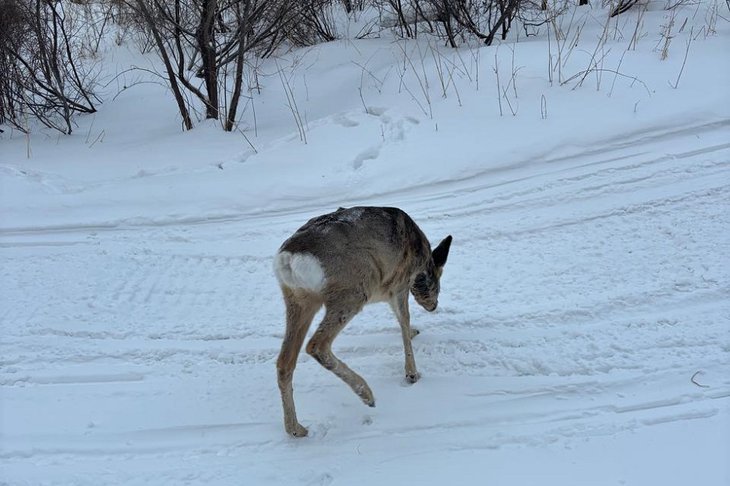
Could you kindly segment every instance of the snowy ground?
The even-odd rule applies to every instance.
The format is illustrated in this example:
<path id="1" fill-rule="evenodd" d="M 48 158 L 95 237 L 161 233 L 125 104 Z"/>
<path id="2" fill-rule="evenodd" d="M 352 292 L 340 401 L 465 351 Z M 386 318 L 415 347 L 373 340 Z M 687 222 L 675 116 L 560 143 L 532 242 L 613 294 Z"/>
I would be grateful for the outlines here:
<path id="1" fill-rule="evenodd" d="M 209 123 L 180 134 L 171 103 L 156 85 L 127 90 L 66 139 L 38 132 L 29 140 L 7 132 L 0 139 L 0 278 L 0 484 L 354 484 L 725 485 L 730 483 L 730 79 L 727 22 L 712 36 L 696 38 L 679 89 L 671 88 L 682 62 L 685 38 L 678 34 L 667 62 L 652 49 L 666 12 L 658 7 L 647 14 L 647 39 L 622 59 L 621 66 L 648 86 L 608 75 L 576 90 L 548 82 L 544 39 L 528 38 L 513 45 L 519 66 L 518 116 L 499 116 L 493 68 L 496 47 L 462 51 L 465 67 L 444 99 L 434 65 L 439 62 L 426 45 L 379 40 L 333 43 L 300 53 L 291 77 L 308 121 L 306 146 L 300 141 L 274 76 L 259 100 L 255 154 L 240 135 L 225 135 Z M 283 430 L 274 366 L 283 331 L 283 306 L 271 268 L 272 255 L 284 239 L 311 216 L 353 204 L 396 205 L 408 211 L 434 241 L 450 233 L 455 239 L 443 279 L 439 311 L 432 315 L 413 308 L 413 322 L 422 332 L 413 342 L 422 381 L 406 386 L 398 325 L 384 304 L 366 308 L 335 342 L 335 352 L 370 383 L 378 406 L 367 409 L 346 386 L 303 354 L 293 380 L 300 421 L 311 430 L 309 439 L 290 440 Z M 630 18 L 623 27 L 630 35 L 612 39 L 606 63 L 616 68 L 633 29 Z M 566 78 L 584 68 L 590 52 L 576 53 L 566 65 Z M 509 77 L 511 53 L 505 44 L 498 51 L 504 83 Z M 108 52 L 112 64 L 129 65 L 132 47 Z M 398 75 L 409 48 L 419 69 Z M 430 76 L 430 97 L 419 92 L 417 72 Z M 594 50 L 596 36 L 587 28 L 585 50 Z M 368 67 L 367 83 L 355 62 Z"/>

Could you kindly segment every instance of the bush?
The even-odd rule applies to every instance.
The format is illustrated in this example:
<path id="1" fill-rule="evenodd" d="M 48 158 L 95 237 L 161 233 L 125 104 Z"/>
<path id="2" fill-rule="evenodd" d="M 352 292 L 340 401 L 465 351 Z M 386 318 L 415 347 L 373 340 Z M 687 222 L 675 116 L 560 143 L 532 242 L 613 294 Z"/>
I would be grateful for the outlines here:
<path id="1" fill-rule="evenodd" d="M 67 134 L 72 133 L 74 116 L 79 113 L 92 113 L 96 111 L 94 104 L 96 100 L 92 90 L 95 83 L 90 69 L 83 58 L 81 40 L 75 36 L 76 28 L 63 3 L 52 0 L 0 0 L 0 123 L 7 123 L 23 131 L 28 131 L 28 119 L 32 117 L 47 126 Z"/>

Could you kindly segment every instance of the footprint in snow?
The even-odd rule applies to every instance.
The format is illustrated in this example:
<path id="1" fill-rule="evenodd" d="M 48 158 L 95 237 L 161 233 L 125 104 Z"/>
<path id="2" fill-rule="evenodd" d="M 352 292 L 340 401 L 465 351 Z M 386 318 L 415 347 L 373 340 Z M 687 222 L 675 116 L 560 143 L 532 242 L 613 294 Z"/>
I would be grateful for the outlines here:
<path id="1" fill-rule="evenodd" d="M 363 165 L 365 161 L 372 160 L 376 159 L 379 155 L 380 151 L 378 148 L 371 148 L 364 151 L 357 156 L 353 161 L 353 168 L 356 170 L 360 169 Z"/>

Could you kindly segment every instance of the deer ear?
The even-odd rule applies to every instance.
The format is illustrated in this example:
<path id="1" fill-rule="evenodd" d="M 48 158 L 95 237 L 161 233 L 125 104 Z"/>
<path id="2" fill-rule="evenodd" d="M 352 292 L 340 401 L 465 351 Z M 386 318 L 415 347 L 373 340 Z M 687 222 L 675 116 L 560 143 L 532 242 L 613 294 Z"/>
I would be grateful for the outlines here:
<path id="1" fill-rule="evenodd" d="M 452 240 L 452 236 L 448 235 L 432 252 L 432 254 L 435 266 L 438 268 L 444 266 L 447 260 L 448 255 L 450 248 Z"/>

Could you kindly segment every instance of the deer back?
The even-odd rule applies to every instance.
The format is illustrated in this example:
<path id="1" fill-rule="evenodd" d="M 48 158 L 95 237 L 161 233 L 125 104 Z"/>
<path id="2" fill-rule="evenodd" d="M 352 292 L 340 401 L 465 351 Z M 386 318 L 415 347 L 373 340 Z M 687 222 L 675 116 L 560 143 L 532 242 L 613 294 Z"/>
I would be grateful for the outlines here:
<path id="1" fill-rule="evenodd" d="M 311 219 L 283 243 L 276 258 L 275 269 L 281 284 L 291 288 L 300 288 L 326 295 L 347 291 L 363 292 L 366 302 L 388 300 L 395 294 L 411 287 L 419 274 L 432 270 L 434 266 L 430 244 L 424 234 L 411 218 L 400 209 L 383 207 L 355 207 L 351 208 L 341 208 L 334 212 Z"/>

